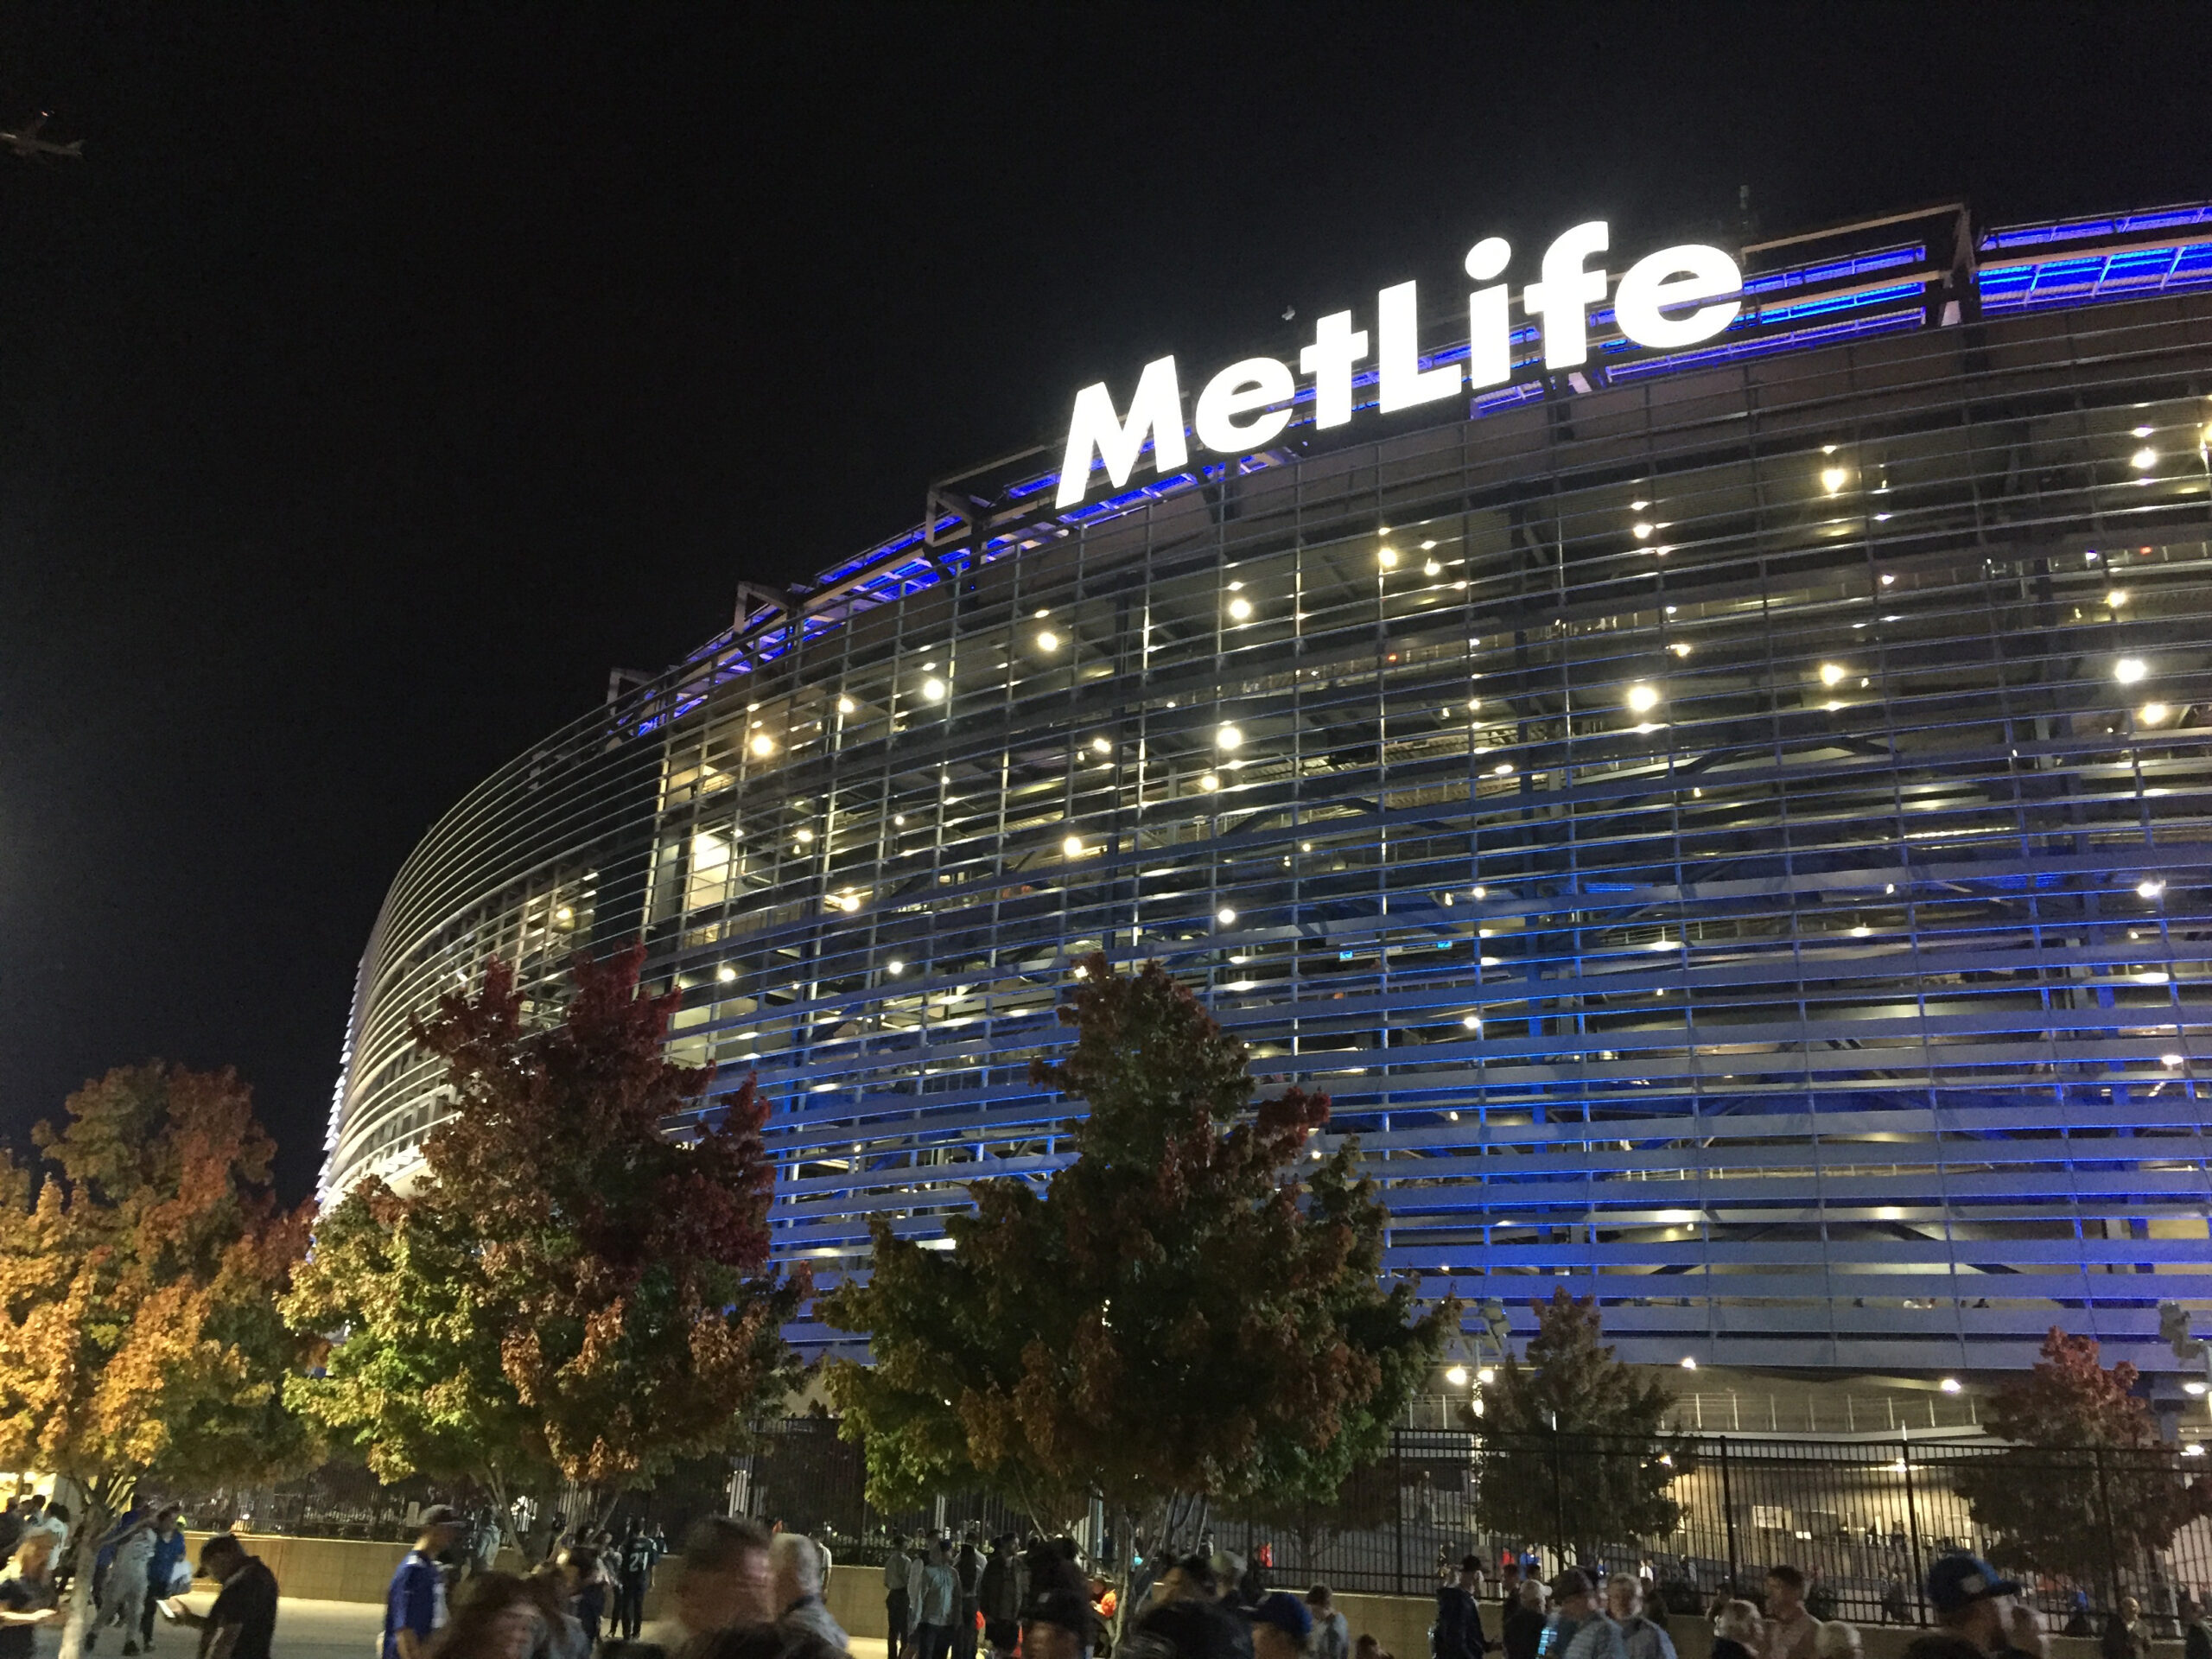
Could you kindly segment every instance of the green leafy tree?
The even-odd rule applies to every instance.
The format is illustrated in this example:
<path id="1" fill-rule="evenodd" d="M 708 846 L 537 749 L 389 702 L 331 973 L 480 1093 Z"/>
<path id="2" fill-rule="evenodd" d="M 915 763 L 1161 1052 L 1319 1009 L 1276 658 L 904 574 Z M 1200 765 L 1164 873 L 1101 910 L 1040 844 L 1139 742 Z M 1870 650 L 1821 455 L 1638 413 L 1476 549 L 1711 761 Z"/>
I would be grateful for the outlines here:
<path id="1" fill-rule="evenodd" d="M 531 1030 L 511 969 L 494 961 L 474 992 L 444 995 L 416 1039 L 445 1062 L 452 1109 L 427 1141 L 422 1179 L 404 1197 L 372 1181 L 346 1196 L 318 1228 L 315 1256 L 284 1310 L 297 1329 L 340 1336 L 323 1376 L 295 1381 L 294 1402 L 391 1479 L 418 1472 L 473 1477 L 506 1511 L 516 1481 L 546 1466 L 609 1499 L 686 1459 L 734 1447 L 748 1418 L 789 1391 L 798 1366 L 780 1329 L 798 1312 L 807 1285 L 768 1269 L 772 1167 L 760 1137 L 767 1108 L 750 1081 L 723 1102 L 721 1121 L 671 1135 L 670 1120 L 697 1110 L 711 1073 L 668 1063 L 662 1040 L 679 997 L 640 993 L 640 949 L 601 962 L 576 959 L 572 998 L 550 1029 Z"/>
<path id="2" fill-rule="evenodd" d="M 1209 1501 L 1333 1496 L 1353 1465 L 1381 1451 L 1394 1418 L 1439 1352 L 1456 1303 L 1419 1316 L 1413 1286 L 1381 1281 L 1383 1212 L 1347 1147 L 1316 1161 L 1306 1143 L 1327 1120 L 1326 1099 L 1294 1090 L 1255 1106 L 1246 1052 L 1158 963 L 1124 976 L 1094 955 L 1059 1016 L 1077 1033 L 1067 1058 L 1033 1074 L 1090 1108 L 1067 1131 L 1078 1155 L 1041 1193 L 1018 1179 L 978 1181 L 974 1214 L 947 1217 L 950 1250 L 925 1249 L 877 1218 L 872 1278 L 847 1281 L 821 1303 L 830 1323 L 870 1335 L 874 1365 L 834 1363 L 827 1380 L 849 1433 L 865 1442 L 873 1502 L 899 1508 L 950 1484 L 979 1478 L 1041 1514 L 1067 1512 L 1092 1493 L 1172 1547 L 1194 1538 Z"/>
<path id="3" fill-rule="evenodd" d="M 306 1247 L 310 1211 L 280 1207 L 270 1180 L 274 1144 L 253 1117 L 249 1090 L 230 1070 L 208 1074 L 158 1063 L 118 1069 L 69 1096 L 61 1128 L 41 1123 L 33 1134 L 45 1167 L 37 1182 L 11 1159 L 0 1166 L 0 1466 L 50 1470 L 73 1484 L 85 1504 L 70 1536 L 75 1584 L 61 1645 L 71 1659 L 80 1650 L 92 1578 L 90 1548 L 142 1478 L 171 1484 L 259 1481 L 312 1465 L 318 1452 L 308 1429 L 283 1408 L 283 1382 L 319 1357 L 320 1343 L 288 1331 L 276 1307 Z"/>
<path id="4" fill-rule="evenodd" d="M 2183 1525 L 2209 1510 L 2203 1491 L 2183 1476 L 2144 1402 L 2134 1395 L 2137 1369 L 2125 1360 L 2105 1369 L 2095 1340 L 2070 1335 L 2054 1325 L 2044 1342 L 2039 1360 L 2025 1378 L 2002 1389 L 1991 1402 L 1985 1421 L 1993 1434 L 2012 1443 L 1999 1452 L 1955 1465 L 1955 1484 L 1977 1522 L 1988 1531 L 1991 1558 L 2008 1569 L 2069 1579 L 2084 1585 L 2105 1582 L 2168 1545 Z"/>
<path id="5" fill-rule="evenodd" d="M 1674 1531 L 1681 1511 L 1668 1488 L 1690 1467 L 1690 1441 L 1667 1431 L 1663 1421 L 1673 1399 L 1662 1383 L 1617 1359 L 1603 1341 L 1595 1297 L 1573 1298 L 1559 1287 L 1548 1302 L 1534 1302 L 1539 1326 L 1521 1357 L 1508 1355 L 1493 1387 L 1484 1391 L 1484 1413 L 1466 1419 L 1483 1440 L 1476 1509 L 1482 1527 L 1510 1536 L 1585 1550 Z"/>

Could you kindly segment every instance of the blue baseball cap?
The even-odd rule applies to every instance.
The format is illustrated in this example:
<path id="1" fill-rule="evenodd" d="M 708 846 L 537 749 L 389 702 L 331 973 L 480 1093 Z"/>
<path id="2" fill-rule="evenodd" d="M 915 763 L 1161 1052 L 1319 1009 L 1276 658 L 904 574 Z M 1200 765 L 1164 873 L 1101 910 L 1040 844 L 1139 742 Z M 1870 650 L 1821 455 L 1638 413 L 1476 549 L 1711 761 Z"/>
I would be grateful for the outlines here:
<path id="1" fill-rule="evenodd" d="M 1962 1553 L 1942 1556 L 1929 1567 L 1927 1580 L 1928 1599 L 1938 1616 L 1953 1615 L 1977 1600 L 2018 1593 L 2022 1584 L 2000 1575 L 1990 1564 L 1978 1557 Z"/>
<path id="2" fill-rule="evenodd" d="M 1310 1611 L 1299 1598 L 1288 1592 L 1277 1591 L 1262 1597 L 1252 1613 L 1253 1623 L 1274 1625 L 1301 1643 L 1312 1634 L 1313 1622 Z"/>

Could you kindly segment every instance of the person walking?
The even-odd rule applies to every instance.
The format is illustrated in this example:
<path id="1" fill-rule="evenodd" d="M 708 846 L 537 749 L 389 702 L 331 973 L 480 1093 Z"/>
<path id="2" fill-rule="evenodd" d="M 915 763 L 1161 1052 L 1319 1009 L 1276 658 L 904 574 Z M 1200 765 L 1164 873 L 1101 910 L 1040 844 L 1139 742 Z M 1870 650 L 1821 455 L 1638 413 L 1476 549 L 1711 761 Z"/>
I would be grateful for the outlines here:
<path id="1" fill-rule="evenodd" d="M 1641 1576 L 1616 1573 L 1606 1581 L 1607 1611 L 1618 1630 L 1626 1659 L 1676 1659 L 1676 1650 L 1667 1630 L 1646 1614 L 1644 1605 L 1646 1586 Z"/>
<path id="2" fill-rule="evenodd" d="M 587 1652 L 595 1651 L 599 1645 L 607 1604 L 607 1586 L 598 1550 L 589 1546 L 574 1546 L 563 1551 L 559 1560 L 570 1610 L 586 1635 Z"/>
<path id="3" fill-rule="evenodd" d="M 1595 1590 L 1587 1576 L 1580 1568 L 1567 1567 L 1558 1573 L 1549 1584 L 1553 1607 L 1537 1649 L 1539 1659 L 1564 1659 L 1580 1626 L 1596 1616 Z"/>
<path id="4" fill-rule="evenodd" d="M 434 1659 L 529 1659 L 542 1634 L 543 1611 L 528 1582 L 510 1573 L 486 1571 L 474 1573 L 460 1596 L 453 1620 L 442 1630 L 429 1649 Z"/>
<path id="5" fill-rule="evenodd" d="M 625 1641 L 637 1641 L 643 1624 L 645 1598 L 650 1590 L 661 1553 L 655 1538 L 640 1522 L 632 1522 L 620 1547 L 614 1568 L 615 1600 L 611 1628 L 613 1637 Z"/>
<path id="6" fill-rule="evenodd" d="M 912 1592 L 918 1659 L 948 1659 L 952 1634 L 951 1624 L 958 1600 L 958 1586 L 944 1540 L 932 1541 L 920 1571 L 918 1588 Z"/>
<path id="7" fill-rule="evenodd" d="M 202 1546 L 198 1574 L 214 1580 L 221 1586 L 207 1615 L 195 1614 L 174 1598 L 164 1604 L 168 1616 L 181 1625 L 202 1630 L 198 1659 L 270 1659 L 280 1598 L 279 1585 L 270 1569 L 232 1534 L 222 1533 L 209 1538 Z"/>
<path id="8" fill-rule="evenodd" d="M 388 1587 L 379 1659 L 426 1659 L 432 1637 L 448 1622 L 445 1579 L 437 1558 L 451 1548 L 461 1535 L 462 1522 L 459 1513 L 448 1505 L 436 1504 L 423 1512 L 416 1543 L 398 1565 Z"/>
<path id="9" fill-rule="evenodd" d="M 1491 1645 L 1484 1632 L 1477 1598 L 1482 1580 L 1482 1562 L 1477 1555 L 1463 1556 L 1456 1579 L 1440 1586 L 1437 1592 L 1437 1611 L 1431 1640 L 1433 1659 L 1481 1659 Z"/>
<path id="10" fill-rule="evenodd" d="M 1347 1619 L 1335 1607 L 1332 1591 L 1325 1585 L 1316 1584 L 1310 1588 L 1305 1599 L 1314 1624 L 1312 1642 L 1313 1659 L 1351 1659 L 1350 1634 Z"/>
<path id="11" fill-rule="evenodd" d="M 828 1610 L 823 1594 L 826 1554 L 814 1540 L 804 1535 L 782 1531 L 771 1537 L 772 1605 L 777 1609 L 774 1625 L 785 1659 L 849 1655 L 850 1638 Z"/>
<path id="12" fill-rule="evenodd" d="M 1758 1608 L 1745 1600 L 1724 1598 L 1713 1611 L 1712 1620 L 1713 1637 L 1710 1659 L 1755 1659 L 1755 1651 L 1760 1640 L 1760 1618 Z"/>
<path id="13" fill-rule="evenodd" d="M 907 1647 L 912 1624 L 912 1611 L 909 1597 L 909 1582 L 912 1564 L 906 1551 L 906 1539 L 896 1534 L 891 1535 L 882 1569 L 887 1620 L 887 1659 L 901 1659 Z"/>
<path id="14" fill-rule="evenodd" d="M 1576 1621 L 1572 1639 L 1552 1651 L 1563 1655 L 1565 1659 L 1627 1659 L 1620 1625 L 1610 1616 L 1609 1607 L 1599 1605 L 1595 1586 L 1592 1586 L 1580 1596 L 1562 1597 L 1562 1610 L 1570 1603 L 1575 1603 Z M 1589 1585 L 1589 1575 L 1580 1569 L 1570 1569 Z"/>
<path id="15" fill-rule="evenodd" d="M 159 1600 L 181 1592 L 180 1575 L 187 1585 L 191 1576 L 186 1562 L 187 1541 L 181 1525 L 181 1506 L 168 1504 L 156 1512 L 152 1529 L 151 1554 L 146 1568 L 146 1586 L 140 1629 L 142 1650 L 153 1647 L 153 1630 Z"/>
<path id="16" fill-rule="evenodd" d="M 1285 1592 L 1264 1592 L 1252 1609 L 1250 1633 L 1255 1659 L 1303 1659 L 1314 1627 L 1311 1611 L 1298 1597 Z"/>
<path id="17" fill-rule="evenodd" d="M 1819 1623 L 1806 1608 L 1804 1599 L 1806 1581 L 1802 1570 L 1783 1563 L 1770 1568 L 1766 1580 L 1765 1632 L 1762 1659 L 1815 1659 Z"/>
<path id="18" fill-rule="evenodd" d="M 10 1571 L 0 1581 L 0 1659 L 33 1659 L 39 1630 L 61 1618 L 51 1565 L 56 1549 L 50 1534 L 42 1528 L 25 1533 L 17 1541 Z"/>
<path id="19" fill-rule="evenodd" d="M 145 1600 L 154 1548 L 153 1525 L 156 1513 L 149 1504 L 137 1504 L 111 1529 L 100 1549 L 105 1568 L 98 1580 L 98 1611 L 92 1629 L 85 1634 L 84 1650 L 92 1652 L 99 1635 L 111 1626 L 120 1625 L 124 1634 L 123 1653 L 127 1656 L 139 1654 L 140 1626 L 146 1611 Z"/>
<path id="20" fill-rule="evenodd" d="M 1515 1601 L 1508 1606 L 1501 1620 L 1501 1641 L 1506 1659 L 1535 1659 L 1547 1630 L 1546 1598 L 1542 1584 L 1533 1580 L 1522 1580 Z"/>
<path id="21" fill-rule="evenodd" d="M 1986 1561 L 1962 1552 L 1940 1556 L 1929 1568 L 1925 1585 L 1927 1599 L 1942 1636 L 1967 1642 L 1993 1659 L 2027 1659 L 2012 1643 L 2010 1615 L 2022 1585 L 2002 1575 Z"/>
<path id="22" fill-rule="evenodd" d="M 959 1548 L 951 1563 L 957 1585 L 957 1602 L 953 1629 L 952 1659 L 976 1659 L 981 1580 L 985 1563 L 972 1530 L 964 1535 Z"/>
<path id="23" fill-rule="evenodd" d="M 994 1659 L 1008 1659 L 1020 1643 L 1021 1615 L 1025 1605 L 1013 1534 L 1004 1534 L 994 1540 L 978 1583 L 978 1606 L 984 1622 L 984 1635 Z"/>

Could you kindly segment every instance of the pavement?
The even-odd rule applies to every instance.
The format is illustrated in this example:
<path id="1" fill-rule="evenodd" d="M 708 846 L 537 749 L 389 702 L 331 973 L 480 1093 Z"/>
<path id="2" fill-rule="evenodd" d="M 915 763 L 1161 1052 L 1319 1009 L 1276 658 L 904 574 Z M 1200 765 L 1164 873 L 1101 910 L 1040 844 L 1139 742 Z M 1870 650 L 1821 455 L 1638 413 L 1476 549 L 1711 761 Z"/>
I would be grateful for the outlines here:
<path id="1" fill-rule="evenodd" d="M 373 1659 L 384 1610 L 378 1605 L 283 1598 L 280 1601 L 272 1659 Z M 196 1653 L 198 1632 L 171 1627 L 157 1627 L 152 1654 L 156 1659 L 189 1659 Z M 861 1637 L 851 1641 L 852 1659 L 886 1659 L 886 1644 L 881 1639 Z M 40 1632 L 35 1650 L 40 1659 L 49 1659 L 60 1650 L 59 1627 Z M 96 1651 L 95 1659 L 111 1659 L 122 1649 L 116 1632 L 109 1632 Z M 204 1611 L 204 1595 L 190 1604 Z"/>

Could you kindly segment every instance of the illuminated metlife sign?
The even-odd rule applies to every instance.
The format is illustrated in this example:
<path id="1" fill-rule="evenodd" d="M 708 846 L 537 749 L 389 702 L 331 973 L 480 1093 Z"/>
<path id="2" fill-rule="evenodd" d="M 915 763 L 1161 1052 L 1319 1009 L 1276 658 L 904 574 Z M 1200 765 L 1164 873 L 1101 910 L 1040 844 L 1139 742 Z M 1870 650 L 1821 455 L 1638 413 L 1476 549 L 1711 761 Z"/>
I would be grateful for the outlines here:
<path id="1" fill-rule="evenodd" d="M 1199 390 L 1187 435 L 1176 362 L 1170 355 L 1146 365 L 1123 416 L 1106 382 L 1085 387 L 1076 397 L 1055 501 L 1062 509 L 1081 504 L 1097 456 L 1114 487 L 1126 485 L 1148 439 L 1162 474 L 1187 465 L 1190 436 L 1212 453 L 1241 457 L 1268 446 L 1287 428 L 1299 386 L 1290 365 L 1271 357 L 1246 358 L 1219 371 Z M 1512 257 L 1509 243 L 1493 235 L 1477 243 L 1465 256 L 1465 270 L 1479 285 L 1468 297 L 1469 346 L 1466 359 L 1420 365 L 1417 284 L 1410 280 L 1380 290 L 1376 303 L 1374 356 L 1379 412 L 1389 414 L 1510 382 L 1512 373 L 1509 284 L 1498 281 Z M 1709 245 L 1683 245 L 1653 252 L 1630 266 L 1611 292 L 1616 324 L 1629 341 L 1652 348 L 1675 348 L 1700 343 L 1726 329 L 1739 314 L 1740 272 L 1730 255 Z M 1566 230 L 1544 251 L 1541 278 L 1521 292 L 1523 311 L 1541 321 L 1544 368 L 1560 372 L 1585 365 L 1588 356 L 1587 309 L 1607 297 L 1609 274 L 1589 263 L 1608 248 L 1608 224 L 1592 220 Z M 1370 358 L 1370 336 L 1348 309 L 1322 316 L 1300 356 L 1297 372 L 1312 378 L 1314 428 L 1324 430 L 1351 422 L 1355 370 Z"/>

